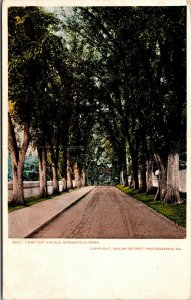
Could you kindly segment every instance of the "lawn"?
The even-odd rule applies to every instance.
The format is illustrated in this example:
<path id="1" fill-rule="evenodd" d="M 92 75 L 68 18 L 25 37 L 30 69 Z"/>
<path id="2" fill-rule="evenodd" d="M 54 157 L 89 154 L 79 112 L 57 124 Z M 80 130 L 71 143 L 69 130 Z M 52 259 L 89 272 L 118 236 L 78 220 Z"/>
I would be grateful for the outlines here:
<path id="1" fill-rule="evenodd" d="M 129 187 L 125 187 L 119 184 L 115 186 L 125 193 L 131 196 L 137 200 L 145 204 L 161 214 L 165 216 L 176 223 L 177 224 L 181 226 L 186 227 L 186 203 L 180 204 L 164 204 L 159 201 L 154 201 L 155 194 L 139 193 L 139 191 L 134 191 L 130 188 Z"/>

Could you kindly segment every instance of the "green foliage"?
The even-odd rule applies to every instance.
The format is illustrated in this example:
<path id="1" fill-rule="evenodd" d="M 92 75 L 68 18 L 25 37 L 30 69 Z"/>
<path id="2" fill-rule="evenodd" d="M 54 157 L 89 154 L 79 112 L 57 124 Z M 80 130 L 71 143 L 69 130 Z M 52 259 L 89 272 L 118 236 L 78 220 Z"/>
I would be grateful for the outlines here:
<path id="1" fill-rule="evenodd" d="M 112 130 L 113 140 L 117 140 L 117 133 L 122 135 L 123 140 L 127 137 L 130 144 L 138 150 L 140 138 L 143 134 L 147 136 L 147 140 L 155 151 L 166 152 L 179 148 L 182 141 L 185 137 L 185 106 L 186 101 L 185 94 L 185 63 L 186 15 L 185 7 L 114 7 L 104 8 L 90 7 L 88 8 L 76 8 L 72 24 L 76 31 L 87 47 L 91 46 L 94 50 L 94 59 L 98 57 L 97 61 L 97 65 L 99 69 L 95 68 L 102 95 L 99 107 L 99 116 L 105 120 L 105 123 L 109 123 Z M 103 106 L 107 105 L 108 110 L 105 115 L 101 111 Z M 174 121 L 175 117 L 177 121 L 175 125 Z M 99 52 L 99 56 L 95 54 Z"/>
<path id="2" fill-rule="evenodd" d="M 129 193 L 129 195 L 132 191 L 133 190 L 128 187 L 129 186 L 124 187 L 123 185 L 119 184 L 117 184 L 116 187 L 126 193 L 130 192 Z"/>
<path id="3" fill-rule="evenodd" d="M 38 181 L 39 179 L 38 161 L 38 159 L 37 155 L 27 155 L 25 159 L 24 166 L 23 176 L 23 180 L 28 181 Z M 10 155 L 9 153 L 8 160 L 8 181 L 12 181 L 12 165 Z"/>
<path id="4" fill-rule="evenodd" d="M 8 154 L 8 181 L 12 181 L 12 167 L 10 154 Z"/>
<path id="5" fill-rule="evenodd" d="M 23 180 L 28 181 L 38 181 L 39 179 L 39 174 L 38 163 L 38 159 L 37 155 L 28 155 L 25 160 L 24 167 L 23 176 Z"/>
<path id="6" fill-rule="evenodd" d="M 63 10 L 63 16 L 59 16 L 60 20 L 53 15 L 38 7 L 10 7 L 9 12 L 9 108 L 12 117 L 20 130 L 24 122 L 30 123 L 33 144 L 47 147 L 50 162 L 50 152 L 54 157 L 60 177 L 64 175 L 66 160 L 66 149 L 70 149 L 71 163 L 77 161 L 83 166 L 88 167 L 89 174 L 93 181 L 98 175 L 98 166 L 113 166 L 113 178 L 122 169 L 126 171 L 126 157 L 128 152 L 129 171 L 138 172 L 138 164 L 144 164 L 145 158 L 154 152 L 167 157 L 169 152 L 178 151 L 184 152 L 186 141 L 186 26 L 186 7 L 77 7 Z M 95 142 L 93 132 L 98 135 L 99 141 Z"/>
<path id="7" fill-rule="evenodd" d="M 185 203 L 181 204 L 164 204 L 152 202 L 152 203 L 149 204 L 149 206 L 158 212 L 162 214 L 179 225 L 186 227 L 186 205 Z"/>
<path id="8" fill-rule="evenodd" d="M 37 83 L 37 79 L 40 69 L 39 57 L 43 55 L 43 44 L 46 43 L 46 39 L 48 31 L 48 26 L 55 22 L 55 18 L 53 15 L 45 13 L 42 8 L 34 7 L 11 7 L 8 11 L 8 25 L 9 33 L 8 37 L 9 73 L 9 101 L 14 105 L 14 109 L 10 112 L 16 123 L 22 125 L 24 121 L 30 123 L 31 120 L 36 108 L 37 90 L 38 88 Z"/>
<path id="9" fill-rule="evenodd" d="M 102 132 L 100 126 L 96 125 L 98 126 L 93 127 L 93 132 L 92 138 L 88 146 L 86 160 L 87 158 L 87 170 L 89 182 L 92 184 L 96 181 L 100 184 L 112 184 L 112 182 L 118 179 L 119 173 L 118 161 L 115 155 L 114 149 L 112 144 L 109 140 L 107 134 Z"/>

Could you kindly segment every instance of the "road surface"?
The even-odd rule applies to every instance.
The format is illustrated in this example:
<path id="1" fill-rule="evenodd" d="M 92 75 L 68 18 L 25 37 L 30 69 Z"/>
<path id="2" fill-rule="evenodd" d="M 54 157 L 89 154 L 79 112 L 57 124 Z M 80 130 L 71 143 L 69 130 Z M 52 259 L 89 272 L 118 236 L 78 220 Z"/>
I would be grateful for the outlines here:
<path id="1" fill-rule="evenodd" d="M 67 210 L 37 233 L 32 236 L 32 238 L 114 238 L 118 239 L 129 238 L 134 238 L 138 239 L 143 238 L 185 238 L 185 229 L 178 226 L 166 218 L 153 211 L 141 203 L 126 195 L 115 187 L 107 186 L 99 186 L 95 188 L 86 196 L 72 207 Z"/>

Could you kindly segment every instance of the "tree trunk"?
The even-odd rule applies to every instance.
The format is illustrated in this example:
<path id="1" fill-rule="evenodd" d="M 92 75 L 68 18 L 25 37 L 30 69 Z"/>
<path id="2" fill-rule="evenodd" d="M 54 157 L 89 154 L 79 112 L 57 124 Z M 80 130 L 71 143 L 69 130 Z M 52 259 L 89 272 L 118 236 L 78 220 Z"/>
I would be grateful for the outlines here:
<path id="1" fill-rule="evenodd" d="M 62 182 L 63 180 L 63 191 L 66 192 L 68 191 L 67 186 L 67 182 L 66 177 L 63 177 Z"/>
<path id="2" fill-rule="evenodd" d="M 177 153 L 173 154 L 169 154 L 168 156 L 167 175 L 167 187 L 165 196 L 163 202 L 166 203 L 182 203 L 182 201 L 180 197 L 179 188 L 179 154 Z"/>
<path id="3" fill-rule="evenodd" d="M 126 147 L 123 148 L 125 148 L 122 162 L 123 178 L 124 182 L 123 184 L 125 187 L 129 185 L 128 182 L 128 177 L 127 173 L 128 175 L 127 168 L 127 156 Z"/>
<path id="4" fill-rule="evenodd" d="M 129 146 L 130 154 L 131 158 L 132 166 L 133 180 L 133 188 L 134 190 L 138 190 L 139 188 L 139 184 L 138 167 L 138 155 L 139 141 L 135 137 L 132 141 L 130 134 L 128 133 L 128 129 L 126 130 L 127 136 L 127 138 Z"/>
<path id="5" fill-rule="evenodd" d="M 120 173 L 120 185 L 121 183 L 124 187 L 125 186 L 127 185 L 126 174 L 125 176 L 125 172 L 122 168 L 122 171 Z"/>
<path id="6" fill-rule="evenodd" d="M 47 153 L 46 146 L 36 148 L 38 149 L 39 163 L 39 171 L 40 189 L 40 194 L 42 197 L 46 197 L 48 195 L 47 184 Z"/>
<path id="7" fill-rule="evenodd" d="M 81 180 L 82 186 L 87 186 L 87 176 L 85 167 L 83 167 L 81 176 Z"/>
<path id="8" fill-rule="evenodd" d="M 133 178 L 133 174 L 131 174 L 129 187 L 132 188 L 133 188 L 133 184 L 134 182 Z"/>
<path id="9" fill-rule="evenodd" d="M 99 184 L 99 179 L 98 166 L 98 158 L 97 156 L 96 167 L 96 174 L 94 178 L 94 184 L 96 182 L 97 187 Z"/>
<path id="10" fill-rule="evenodd" d="M 53 194 L 59 194 L 59 185 L 57 173 L 57 168 L 54 162 L 52 162 L 52 167 L 51 165 L 52 169 L 53 183 Z"/>
<path id="11" fill-rule="evenodd" d="M 128 182 L 127 169 L 126 159 L 126 155 L 123 156 L 122 164 L 121 166 L 122 170 L 120 174 L 121 176 L 120 175 L 121 179 L 121 183 L 124 187 L 128 186 Z"/>
<path id="12" fill-rule="evenodd" d="M 18 164 L 18 190 L 17 189 L 18 195 L 18 199 L 22 199 L 18 201 L 20 201 L 20 203 L 23 203 L 24 199 L 24 195 L 23 182 L 23 176 L 24 162 L 24 158 L 21 159 L 20 157 Z"/>
<path id="13" fill-rule="evenodd" d="M 23 142 L 20 149 L 18 149 L 15 133 L 13 124 L 11 118 L 10 114 L 8 112 L 8 146 L 11 156 L 12 165 L 13 185 L 13 195 L 12 204 L 15 205 L 21 205 L 25 204 L 24 198 L 23 183 L 23 175 L 24 163 L 26 154 L 29 144 L 30 139 L 29 126 L 27 123 L 24 123 L 23 132 L 24 130 L 23 138 Z"/>
<path id="14" fill-rule="evenodd" d="M 123 183 L 124 187 L 128 186 L 128 182 L 127 171 L 126 162 L 123 166 L 123 172 L 122 170 L 123 174 Z"/>
<path id="15" fill-rule="evenodd" d="M 141 166 L 140 172 L 140 176 L 141 186 L 139 190 L 140 193 L 142 193 L 146 192 L 147 188 L 146 181 L 146 165 L 143 163 Z"/>
<path id="16" fill-rule="evenodd" d="M 156 195 L 154 201 L 158 199 L 159 199 L 163 202 L 164 202 L 164 198 L 166 193 L 167 187 L 167 181 L 166 168 L 166 164 L 162 158 L 157 154 L 155 154 L 155 159 L 157 163 L 159 170 L 159 183 Z"/>
<path id="17" fill-rule="evenodd" d="M 68 149 L 67 154 L 67 172 L 66 170 L 67 174 L 67 187 L 68 189 L 72 189 L 73 188 L 72 177 L 71 171 L 70 160 L 70 154 Z"/>
<path id="18" fill-rule="evenodd" d="M 24 195 L 23 184 L 23 176 L 24 160 L 19 160 L 16 166 L 15 162 L 13 168 L 13 198 L 11 202 L 14 205 L 25 205 Z M 12 164 L 13 166 L 13 161 Z"/>
<path id="19" fill-rule="evenodd" d="M 133 157 L 132 158 L 132 163 L 133 179 L 133 188 L 134 190 L 138 190 L 139 188 L 139 184 L 138 169 L 138 160 L 135 156 Z"/>
<path id="20" fill-rule="evenodd" d="M 63 178 L 63 191 L 66 192 L 68 191 L 67 180 L 67 152 L 65 147 L 64 146 L 63 155 L 63 168 L 62 172 Z"/>
<path id="21" fill-rule="evenodd" d="M 76 188 L 77 188 L 81 187 L 80 172 L 79 165 L 77 161 L 76 161 L 74 165 L 74 170 L 75 180 L 75 184 Z"/>
<path id="22" fill-rule="evenodd" d="M 124 181 L 123 180 L 123 171 L 120 171 L 120 183 L 122 186 Z"/>
<path id="23" fill-rule="evenodd" d="M 153 175 L 152 177 L 153 171 L 153 167 L 154 161 L 152 156 L 149 157 L 151 158 L 147 161 L 146 165 L 147 163 L 147 168 L 146 183 L 147 188 L 146 191 L 149 195 L 150 194 L 153 192 Z"/>
<path id="24" fill-rule="evenodd" d="M 133 188 L 134 190 L 138 190 L 139 189 L 139 185 L 138 168 L 138 155 L 137 150 L 135 145 L 133 146 L 130 142 L 129 144 L 129 148 L 131 156 L 132 164 L 133 181 Z"/>
<path id="25" fill-rule="evenodd" d="M 93 177 L 91 175 L 90 180 L 90 182 L 92 186 L 94 185 L 94 181 L 95 181 Z"/>
<path id="26" fill-rule="evenodd" d="M 51 147 L 50 151 L 51 163 L 52 174 L 53 188 L 53 194 L 59 194 L 59 184 L 58 180 L 57 167 L 57 160 L 54 153 L 54 149 Z"/>
<path id="27" fill-rule="evenodd" d="M 23 192 L 23 196 L 21 200 L 18 199 L 18 175 L 17 168 L 18 170 L 18 165 L 12 158 L 12 154 L 11 157 L 12 165 L 12 169 L 13 185 L 13 195 L 12 199 L 11 204 L 16 204 L 18 200 L 20 202 L 24 203 L 24 194 Z"/>

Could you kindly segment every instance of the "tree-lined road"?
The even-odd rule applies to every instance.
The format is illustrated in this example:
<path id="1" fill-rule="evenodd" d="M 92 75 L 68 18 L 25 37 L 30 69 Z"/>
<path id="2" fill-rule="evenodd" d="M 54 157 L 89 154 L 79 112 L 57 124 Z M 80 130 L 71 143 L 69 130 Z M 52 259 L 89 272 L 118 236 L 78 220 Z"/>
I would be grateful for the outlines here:
<path id="1" fill-rule="evenodd" d="M 132 177 L 134 190 L 140 190 L 139 173 L 141 178 L 141 190 L 152 192 L 152 172 L 155 165 L 160 171 L 159 191 L 165 191 L 159 195 L 160 203 L 181 203 L 179 188 L 179 157 L 186 151 L 186 7 L 92 7 L 58 8 L 53 13 L 42 7 L 11 7 L 8 11 L 8 66 L 9 85 L 8 90 L 9 107 L 8 118 L 8 145 L 13 172 L 8 176 L 13 179 L 12 205 L 25 205 L 23 187 L 23 177 L 26 173 L 26 163 L 28 156 L 28 147 L 35 145 L 38 155 L 38 162 L 32 166 L 33 172 L 28 173 L 27 180 L 40 179 L 40 196 L 48 196 L 47 181 L 47 173 L 53 181 L 53 194 L 59 194 L 59 176 L 69 185 L 64 187 L 64 191 L 72 187 L 72 178 L 75 179 L 75 187 L 86 186 L 87 182 L 92 184 L 113 182 L 126 185 L 128 173 Z M 112 174 L 104 173 L 108 168 L 112 168 Z M 20 129 L 24 132 L 20 139 Z"/>
<path id="2" fill-rule="evenodd" d="M 186 233 L 185 229 L 178 226 L 169 220 L 148 208 L 143 204 L 126 195 L 114 187 L 108 186 L 100 186 L 95 188 L 86 196 L 80 201 L 72 207 L 63 213 L 40 231 L 32 236 L 32 238 L 119 238 L 185 238 Z"/>

